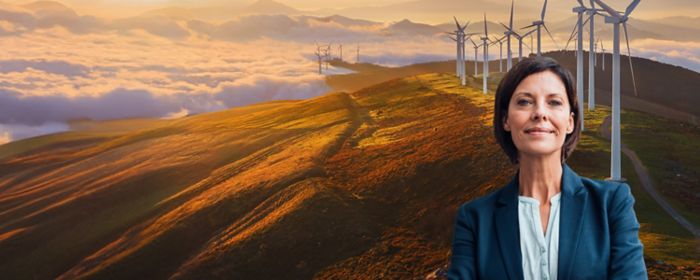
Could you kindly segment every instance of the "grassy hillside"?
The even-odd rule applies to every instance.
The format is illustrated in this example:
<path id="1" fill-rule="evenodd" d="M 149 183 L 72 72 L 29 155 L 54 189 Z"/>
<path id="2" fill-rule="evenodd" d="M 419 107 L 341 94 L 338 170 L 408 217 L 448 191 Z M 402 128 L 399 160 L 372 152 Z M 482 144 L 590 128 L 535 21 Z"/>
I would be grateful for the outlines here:
<path id="1" fill-rule="evenodd" d="M 470 87 L 459 87 L 453 74 L 428 74 L 395 79 L 350 93 L 339 92 L 304 101 L 277 101 L 168 121 L 146 122 L 137 120 L 101 125 L 82 124 L 77 131 L 18 141 L 0 148 L 0 275 L 12 279 L 43 278 L 72 278 L 291 279 L 401 279 L 422 277 L 445 265 L 449 255 L 454 217 L 458 205 L 500 187 L 510 179 L 514 170 L 493 140 L 491 125 L 492 96 L 480 93 L 480 80 L 469 78 Z M 668 220 L 638 188 L 633 188 L 643 229 L 642 237 L 651 258 L 679 265 L 697 264 L 700 258 L 693 239 Z M 588 131 L 570 163 L 582 175 L 602 179 L 608 156 L 605 140 Z M 590 128 L 602 120 L 605 110 L 602 106 L 598 117 L 591 119 Z M 626 163 L 624 174 L 633 174 L 633 169 Z"/>

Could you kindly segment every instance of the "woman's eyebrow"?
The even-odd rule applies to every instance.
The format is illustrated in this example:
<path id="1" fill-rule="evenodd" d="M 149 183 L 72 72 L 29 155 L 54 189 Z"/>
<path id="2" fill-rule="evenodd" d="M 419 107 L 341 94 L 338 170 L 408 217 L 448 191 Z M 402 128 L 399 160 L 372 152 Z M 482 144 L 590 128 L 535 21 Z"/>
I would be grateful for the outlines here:
<path id="1" fill-rule="evenodd" d="M 562 97 L 566 95 L 565 94 L 558 92 L 553 92 L 555 93 L 550 93 L 546 96 L 550 98 L 555 97 L 564 98 Z"/>
<path id="2" fill-rule="evenodd" d="M 522 91 L 521 92 L 517 92 L 513 95 L 516 97 L 520 95 L 524 95 L 528 97 L 533 97 L 533 96 L 530 92 Z"/>

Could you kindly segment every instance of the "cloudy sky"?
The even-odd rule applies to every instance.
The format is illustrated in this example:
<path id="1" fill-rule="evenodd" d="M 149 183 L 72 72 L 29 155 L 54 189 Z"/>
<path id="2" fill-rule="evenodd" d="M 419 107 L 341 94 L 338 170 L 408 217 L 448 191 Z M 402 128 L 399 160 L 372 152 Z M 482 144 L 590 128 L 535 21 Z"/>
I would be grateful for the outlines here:
<path id="1" fill-rule="evenodd" d="M 461 10 L 464 3 L 477 4 L 496 15 L 503 10 L 503 1 L 490 0 L 344 1 L 280 1 L 305 12 L 288 15 L 254 15 L 235 12 L 246 9 L 253 1 L 215 1 L 161 0 L 155 1 L 65 0 L 64 5 L 53 2 L 6 1 L 0 3 L 0 143 L 69 129 L 70 120 L 86 118 L 98 120 L 139 117 L 163 118 L 219 110 L 273 99 L 303 99 L 326 93 L 329 89 L 324 82 L 324 76 L 318 74 L 314 53 L 316 43 L 332 43 L 334 57 L 340 56 L 339 45 L 344 43 L 344 59 L 354 63 L 357 44 L 361 46 L 361 62 L 397 65 L 451 59 L 454 55 L 454 43 L 445 37 L 438 27 L 380 18 L 387 11 L 404 11 L 394 16 L 421 22 L 431 22 L 430 17 L 448 18 L 433 23 L 449 22 L 451 11 Z M 659 38 L 649 35 L 636 37 L 632 45 L 634 54 L 696 70 L 700 70 L 700 43 Z M 540 1 L 516 1 L 516 14 L 538 13 Z M 325 19 L 307 15 L 330 15 L 335 13 L 367 15 L 371 21 L 342 18 Z M 552 0 L 551 13 L 561 12 L 560 18 L 570 17 L 569 6 Z M 663 8 L 676 7 L 695 8 L 690 0 L 666 0 Z M 184 10 L 153 13 L 154 9 L 173 6 L 188 7 Z M 567 37 L 569 26 L 566 22 L 555 35 L 563 45 L 561 37 Z M 659 4 L 643 2 L 638 10 L 651 10 Z M 218 13 L 220 5 L 228 7 L 233 15 Z M 617 7 L 624 7 L 624 1 L 608 0 Z M 554 48 L 555 44 L 545 39 L 544 49 Z M 649 18 L 678 15 L 669 12 Z M 689 34 L 696 34 L 695 30 L 685 30 Z M 331 69 L 334 74 L 343 69 Z M 489 57 L 497 58 L 493 51 Z"/>
<path id="2" fill-rule="evenodd" d="M 277 2 L 305 11 L 323 11 L 355 9 L 360 8 L 391 6 L 402 15 L 389 14 L 369 15 L 366 19 L 385 21 L 400 20 L 404 18 L 419 19 L 423 22 L 440 23 L 442 18 L 448 17 L 459 11 L 464 14 L 468 14 L 472 11 L 483 12 L 485 6 L 497 6 L 506 8 L 498 11 L 489 11 L 493 16 L 506 17 L 510 1 L 506 0 L 277 0 Z M 64 0 L 60 1 L 72 7 L 81 13 L 97 14 L 105 16 L 120 16 L 137 14 L 149 10 L 169 6 L 203 7 L 210 6 L 224 6 L 239 7 L 252 4 L 257 0 Z M 635 15 L 640 18 L 647 19 L 661 18 L 669 16 L 681 16 L 696 17 L 700 12 L 700 7 L 696 0 L 642 0 Z M 560 19 L 571 14 L 571 8 L 577 3 L 573 0 L 552 0 L 547 3 L 553 19 Z M 543 0 L 516 0 L 516 10 L 535 14 L 543 5 Z M 607 0 L 606 3 L 620 10 L 624 9 L 632 0 Z M 6 3 L 23 3 L 32 2 L 26 0 L 5 0 Z M 417 10 L 423 13 L 417 14 Z M 583 1 L 588 4 L 588 0 Z"/>

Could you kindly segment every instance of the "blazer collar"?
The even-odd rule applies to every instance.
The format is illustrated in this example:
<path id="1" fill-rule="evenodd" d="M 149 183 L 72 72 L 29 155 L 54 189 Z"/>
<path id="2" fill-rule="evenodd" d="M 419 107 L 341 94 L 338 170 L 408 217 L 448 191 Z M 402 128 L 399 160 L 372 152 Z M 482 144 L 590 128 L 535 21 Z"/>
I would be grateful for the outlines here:
<path id="1" fill-rule="evenodd" d="M 578 247 L 578 243 L 584 219 L 584 214 L 586 210 L 587 193 L 579 176 L 565 164 L 563 166 L 562 193 L 560 205 L 559 253 L 558 260 L 558 278 L 562 279 L 566 279 L 570 278 L 570 274 L 574 259 L 575 253 Z"/>
<path id="2" fill-rule="evenodd" d="M 523 279 L 522 262 L 522 258 L 520 248 L 520 238 L 518 218 L 519 172 L 514 177 L 506 187 L 501 192 L 499 196 L 498 203 L 499 204 L 494 213 L 494 222 L 496 226 L 496 233 L 502 258 L 509 278 L 512 279 Z"/>
<path id="3" fill-rule="evenodd" d="M 573 257 L 577 247 L 585 209 L 587 194 L 578 175 L 565 164 L 562 164 L 562 189 L 560 215 L 558 278 L 565 279 L 569 278 Z M 518 216 L 519 171 L 500 193 L 498 200 L 498 206 L 494 214 L 496 229 L 496 234 L 506 270 L 510 279 L 523 279 L 522 262 Z"/>

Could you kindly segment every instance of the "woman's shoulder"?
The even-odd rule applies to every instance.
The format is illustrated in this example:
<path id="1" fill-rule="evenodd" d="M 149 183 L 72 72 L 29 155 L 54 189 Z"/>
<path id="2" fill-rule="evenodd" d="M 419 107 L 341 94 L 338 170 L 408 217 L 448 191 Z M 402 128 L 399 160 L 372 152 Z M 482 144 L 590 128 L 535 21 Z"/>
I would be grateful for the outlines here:
<path id="1" fill-rule="evenodd" d="M 468 213 L 470 212 L 476 214 L 492 211 L 497 204 L 501 198 L 502 194 L 508 188 L 508 184 L 491 192 L 471 200 L 464 203 L 460 206 L 460 212 L 464 213 Z"/>
<path id="2" fill-rule="evenodd" d="M 630 187 L 625 181 L 621 181 L 596 180 L 585 177 L 581 177 L 582 186 L 593 198 L 602 202 L 607 202 L 608 205 L 617 203 L 628 200 L 633 200 Z"/>

